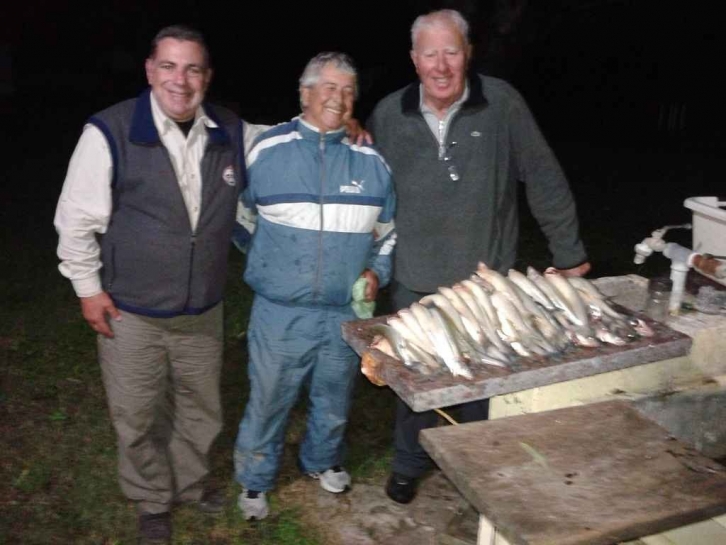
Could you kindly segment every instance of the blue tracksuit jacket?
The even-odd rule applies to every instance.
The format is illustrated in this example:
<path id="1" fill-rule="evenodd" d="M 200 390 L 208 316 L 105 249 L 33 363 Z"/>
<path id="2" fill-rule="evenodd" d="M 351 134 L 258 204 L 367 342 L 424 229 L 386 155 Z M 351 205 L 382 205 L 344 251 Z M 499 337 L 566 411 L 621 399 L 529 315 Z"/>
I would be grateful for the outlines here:
<path id="1" fill-rule="evenodd" d="M 378 275 L 380 286 L 386 285 L 390 279 L 392 263 L 391 255 L 395 242 L 394 222 L 395 196 L 389 168 L 379 154 L 370 147 L 350 144 L 343 130 L 322 134 L 301 119 L 297 118 L 262 133 L 248 155 L 248 186 L 240 198 L 234 242 L 243 250 L 249 246 L 245 282 L 258 294 L 272 301 L 303 306 L 337 306 L 350 304 L 352 285 L 364 269 L 369 268 Z"/>

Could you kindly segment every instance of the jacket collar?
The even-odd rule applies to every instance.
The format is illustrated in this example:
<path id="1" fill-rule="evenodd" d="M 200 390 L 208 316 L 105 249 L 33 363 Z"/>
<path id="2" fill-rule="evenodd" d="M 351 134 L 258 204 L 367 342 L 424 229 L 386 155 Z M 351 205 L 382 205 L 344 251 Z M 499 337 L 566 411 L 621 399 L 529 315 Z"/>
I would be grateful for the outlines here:
<path id="1" fill-rule="evenodd" d="M 152 145 L 161 143 L 160 136 L 154 122 L 151 104 L 151 88 L 148 88 L 140 94 L 135 103 L 129 135 L 129 140 L 134 143 Z M 230 143 L 230 138 L 213 108 L 208 103 L 204 103 L 203 106 L 206 115 L 216 123 L 217 127 L 206 127 L 210 143 L 215 144 L 222 145 Z"/>
<path id="2" fill-rule="evenodd" d="M 488 104 L 485 94 L 481 78 L 475 73 L 470 73 L 467 77 L 469 88 L 469 96 L 465 102 L 461 106 L 462 111 L 473 109 L 482 108 Z M 401 100 L 401 104 L 403 113 L 408 115 L 415 114 L 420 114 L 420 82 L 416 81 L 405 88 Z"/>
<path id="3" fill-rule="evenodd" d="M 297 121 L 297 129 L 303 138 L 313 140 L 316 142 L 323 141 L 326 143 L 342 141 L 346 135 L 346 131 L 344 127 L 334 131 L 329 131 L 325 133 L 321 133 L 319 129 L 304 120 L 302 115 L 294 119 Z"/>

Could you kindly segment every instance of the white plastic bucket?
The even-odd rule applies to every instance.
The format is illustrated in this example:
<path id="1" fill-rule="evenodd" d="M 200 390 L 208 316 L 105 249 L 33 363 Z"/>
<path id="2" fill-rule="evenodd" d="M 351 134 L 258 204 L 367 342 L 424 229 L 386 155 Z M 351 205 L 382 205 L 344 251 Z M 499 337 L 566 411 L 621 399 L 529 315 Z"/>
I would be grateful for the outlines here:
<path id="1" fill-rule="evenodd" d="M 692 248 L 694 252 L 711 254 L 715 256 L 726 256 L 726 209 L 726 200 L 721 200 L 717 197 L 695 197 L 687 198 L 684 202 L 684 206 L 692 210 L 693 214 L 692 224 L 693 244 Z M 726 280 L 717 280 L 722 284 L 726 285 Z"/>

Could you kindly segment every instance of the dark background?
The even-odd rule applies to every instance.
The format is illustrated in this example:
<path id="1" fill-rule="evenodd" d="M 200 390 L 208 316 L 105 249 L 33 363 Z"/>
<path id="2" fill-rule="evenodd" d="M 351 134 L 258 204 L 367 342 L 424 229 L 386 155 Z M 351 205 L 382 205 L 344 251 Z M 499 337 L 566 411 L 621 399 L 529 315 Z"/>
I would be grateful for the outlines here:
<path id="1" fill-rule="evenodd" d="M 663 2 L 655 0 L 556 0 L 382 1 L 228 2 L 196 0 L 145 2 L 110 0 L 63 2 L 29 0 L 6 6 L 0 29 L 0 109 L 4 131 L 0 144 L 7 153 L 3 193 L 5 218 L 30 218 L 31 230 L 42 230 L 50 249 L 55 242 L 51 221 L 67 163 L 85 119 L 95 111 L 138 93 L 146 84 L 142 66 L 152 37 L 161 26 L 181 22 L 200 28 L 208 38 L 215 74 L 208 98 L 230 106 L 250 122 L 275 123 L 298 114 L 297 80 L 307 60 L 321 50 L 343 50 L 358 63 L 361 95 L 355 116 L 364 121 L 377 100 L 416 78 L 409 57 L 409 28 L 415 16 L 435 8 L 452 7 L 461 10 L 471 22 L 475 69 L 509 80 L 522 92 L 561 162 L 577 196 L 584 236 L 600 272 L 628 272 L 633 245 L 657 227 L 691 219 L 682 204 L 685 197 L 720 193 L 724 141 L 722 57 L 726 46 L 717 2 Z M 534 234 L 523 242 L 537 249 L 545 243 Z M 525 235 L 532 221 L 525 217 Z"/>
<path id="2" fill-rule="evenodd" d="M 651 130 L 658 127 L 663 107 L 685 107 L 683 122 L 690 128 L 716 130 L 717 109 L 723 93 L 720 74 L 725 47 L 717 2 L 665 2 L 654 0 L 484 0 L 456 1 L 372 0 L 365 2 L 222 2 L 215 0 L 184 0 L 153 2 L 106 0 L 65 2 L 29 0 L 4 7 L 2 50 L 4 87 L 12 87 L 11 98 L 24 102 L 52 104 L 89 113 L 135 93 L 144 86 L 143 64 L 151 38 L 160 27 L 181 21 L 201 29 L 207 36 L 216 73 L 209 97 L 238 105 L 241 114 L 250 121 L 275 122 L 297 113 L 297 78 L 307 60 L 320 50 L 341 50 L 351 54 L 359 65 L 362 94 L 358 114 L 363 120 L 376 100 L 415 77 L 408 55 L 410 25 L 415 16 L 432 8 L 456 7 L 471 20 L 476 68 L 509 80 L 523 92 L 548 132 L 579 133 L 578 138 L 594 138 L 602 130 L 632 138 L 632 129 Z"/>

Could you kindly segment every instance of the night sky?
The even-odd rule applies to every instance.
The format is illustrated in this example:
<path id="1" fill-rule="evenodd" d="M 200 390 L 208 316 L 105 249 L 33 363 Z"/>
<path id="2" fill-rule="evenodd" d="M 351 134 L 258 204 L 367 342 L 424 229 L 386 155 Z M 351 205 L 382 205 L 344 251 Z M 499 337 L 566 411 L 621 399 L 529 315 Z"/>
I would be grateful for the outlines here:
<path id="1" fill-rule="evenodd" d="M 455 6 L 470 17 L 476 68 L 508 79 L 524 94 L 547 133 L 587 129 L 608 130 L 627 119 L 636 124 L 655 125 L 662 103 L 689 103 L 690 126 L 711 122 L 714 114 L 706 109 L 719 101 L 722 91 L 715 84 L 724 44 L 715 7 L 703 8 L 712 2 L 671 3 L 652 0 L 479 0 L 460 1 L 370 0 L 365 2 L 293 1 L 221 2 L 217 0 L 184 0 L 153 2 L 113 0 L 58 2 L 47 0 L 27 0 L 7 9 L 3 22 L 3 51 L 10 51 L 15 100 L 64 105 L 63 111 L 83 116 L 134 94 L 144 87 L 143 64 L 153 33 L 166 24 L 185 23 L 197 27 L 207 36 L 216 72 L 209 97 L 232 105 L 249 121 L 274 122 L 297 114 L 297 79 L 307 60 L 321 50 L 343 50 L 358 63 L 362 94 L 357 114 L 363 120 L 378 99 L 415 78 L 408 55 L 410 25 L 416 15 L 434 8 Z"/>
<path id="2" fill-rule="evenodd" d="M 564 168 L 577 200 L 586 241 L 598 275 L 631 272 L 632 262 L 632 245 L 658 226 L 691 220 L 683 205 L 684 198 L 697 195 L 723 195 L 722 160 L 725 148 L 722 70 L 726 40 L 718 2 L 700 0 L 683 4 L 656 0 L 371 0 L 364 2 L 263 0 L 233 3 L 216 0 L 137 1 L 133 0 L 78 0 L 71 2 L 24 0 L 5 7 L 0 24 L 0 148 L 8 153 L 0 194 L 7 231 L 35 236 L 51 258 L 56 239 L 51 220 L 69 159 L 86 120 L 92 113 L 139 93 L 146 85 L 143 66 L 152 36 L 163 26 L 182 22 L 199 28 L 207 36 L 215 72 L 208 98 L 234 108 L 247 121 L 272 124 L 298 115 L 298 78 L 307 61 L 323 49 L 348 52 L 358 64 L 361 93 L 355 115 L 363 122 L 378 99 L 416 79 L 409 57 L 409 29 L 416 15 L 443 7 L 454 7 L 466 14 L 471 24 L 475 69 L 510 81 L 524 96 Z M 544 252 L 544 243 L 534 238 L 530 245 Z"/>

